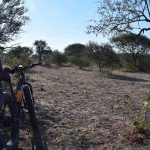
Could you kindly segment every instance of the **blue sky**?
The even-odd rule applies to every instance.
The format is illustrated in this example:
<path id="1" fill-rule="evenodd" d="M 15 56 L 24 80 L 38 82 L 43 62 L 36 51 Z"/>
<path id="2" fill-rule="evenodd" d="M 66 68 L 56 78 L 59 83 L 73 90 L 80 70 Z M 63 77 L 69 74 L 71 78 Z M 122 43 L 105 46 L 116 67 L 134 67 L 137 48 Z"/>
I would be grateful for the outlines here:
<path id="1" fill-rule="evenodd" d="M 30 22 L 23 27 L 24 32 L 20 34 L 18 39 L 13 42 L 14 43 L 21 43 L 22 46 L 33 46 L 33 42 L 36 40 L 45 40 L 52 49 L 57 49 L 62 52 L 64 48 L 70 44 L 77 43 L 81 43 L 86 44 L 90 41 L 102 42 L 106 42 L 107 40 L 102 37 L 101 36 L 97 37 L 94 35 L 87 35 L 86 32 L 86 27 L 89 23 L 89 20 L 93 18 L 96 14 L 97 6 L 96 4 L 97 0 L 26 0 L 26 6 L 27 6 L 29 10 L 27 14 L 30 18 Z"/>

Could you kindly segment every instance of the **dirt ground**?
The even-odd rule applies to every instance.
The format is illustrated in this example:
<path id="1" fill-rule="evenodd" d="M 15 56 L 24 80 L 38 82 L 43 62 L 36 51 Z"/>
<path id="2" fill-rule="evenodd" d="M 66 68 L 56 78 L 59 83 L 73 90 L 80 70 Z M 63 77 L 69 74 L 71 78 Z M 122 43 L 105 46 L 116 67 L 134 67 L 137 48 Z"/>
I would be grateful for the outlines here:
<path id="1" fill-rule="evenodd" d="M 133 73 L 117 71 L 113 71 L 113 75 L 107 76 L 103 74 L 100 74 L 96 68 L 91 68 L 88 70 L 80 70 L 74 67 L 46 68 L 48 67 L 39 66 L 41 67 L 36 67 L 27 75 L 29 80 L 33 87 L 36 103 L 35 107 L 38 121 L 43 139 L 46 143 L 49 150 L 150 150 L 150 139 L 149 135 L 136 135 L 131 125 L 132 121 L 132 113 L 130 107 L 125 107 L 124 102 L 126 96 L 128 96 L 132 99 L 137 102 L 137 105 L 142 105 L 146 99 L 150 94 L 150 74 L 146 73 Z M 21 122 L 21 127 L 19 143 L 19 148 L 23 150 L 31 149 L 31 141 L 32 137 L 31 135 L 32 131 L 29 125 L 29 120 L 27 119 Z M 134 142 L 133 136 L 141 136 L 138 142 Z"/>

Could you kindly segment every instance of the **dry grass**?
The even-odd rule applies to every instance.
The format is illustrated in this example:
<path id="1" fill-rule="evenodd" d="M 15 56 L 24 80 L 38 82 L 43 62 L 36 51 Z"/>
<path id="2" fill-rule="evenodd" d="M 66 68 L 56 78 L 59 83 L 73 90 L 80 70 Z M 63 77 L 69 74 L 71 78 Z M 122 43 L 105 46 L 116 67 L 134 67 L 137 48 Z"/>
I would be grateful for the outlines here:
<path id="1" fill-rule="evenodd" d="M 113 75 L 106 76 L 99 73 L 98 69 L 92 68 L 87 71 L 71 67 L 56 68 L 36 67 L 28 76 L 33 86 L 36 103 L 36 111 L 38 120 L 43 137 L 48 146 L 49 150 L 88 150 L 114 150 L 121 149 L 150 150 L 150 140 L 145 137 L 143 143 L 139 144 L 135 143 L 131 143 L 131 136 L 129 127 L 131 123 L 132 114 L 128 108 L 124 107 L 123 103 L 124 101 L 125 95 L 129 95 L 133 99 L 140 105 L 150 94 L 150 74 L 140 73 L 130 73 L 118 71 L 113 71 Z M 23 149 L 29 149 L 32 137 L 28 129 L 30 128 L 28 119 L 26 119 L 25 124 L 22 122 L 19 146 Z M 126 125 L 120 125 L 124 123 Z"/>

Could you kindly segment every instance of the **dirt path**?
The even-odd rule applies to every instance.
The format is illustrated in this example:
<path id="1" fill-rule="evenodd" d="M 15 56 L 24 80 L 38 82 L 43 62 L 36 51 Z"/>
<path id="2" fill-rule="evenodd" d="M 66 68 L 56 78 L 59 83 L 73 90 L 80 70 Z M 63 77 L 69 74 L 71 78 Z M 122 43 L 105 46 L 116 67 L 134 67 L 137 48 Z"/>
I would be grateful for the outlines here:
<path id="1" fill-rule="evenodd" d="M 130 136 L 129 129 L 114 127 L 113 131 L 110 132 L 110 128 L 115 124 L 120 126 L 120 122 L 125 122 L 129 125 L 131 123 L 130 114 L 130 110 L 123 106 L 125 95 L 129 95 L 133 99 L 139 101 L 138 104 L 142 103 L 150 94 L 150 74 L 138 73 L 130 73 L 115 71 L 113 76 L 106 77 L 95 70 L 87 71 L 80 70 L 70 67 L 56 68 L 36 67 L 32 72 L 33 77 L 29 72 L 29 78 L 33 86 L 36 103 L 37 116 L 43 137 L 47 144 L 49 150 L 97 150 L 112 150 L 122 149 L 150 150 L 150 141 L 145 139 L 143 144 L 130 144 Z M 30 129 L 28 125 L 29 121 L 27 120 L 21 124 L 22 129 L 20 135 L 20 142 L 19 146 L 23 149 L 29 149 L 31 141 Z"/>

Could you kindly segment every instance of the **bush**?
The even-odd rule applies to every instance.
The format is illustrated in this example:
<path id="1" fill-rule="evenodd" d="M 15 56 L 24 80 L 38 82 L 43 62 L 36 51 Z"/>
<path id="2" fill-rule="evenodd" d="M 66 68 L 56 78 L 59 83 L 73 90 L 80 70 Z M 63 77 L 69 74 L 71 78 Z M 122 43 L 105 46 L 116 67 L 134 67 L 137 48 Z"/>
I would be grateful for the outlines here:
<path id="1" fill-rule="evenodd" d="M 56 52 L 55 50 L 52 54 L 52 61 L 53 63 L 58 65 L 60 66 L 63 64 L 61 63 L 66 63 L 67 62 L 67 58 L 66 55 L 56 50 Z"/>
<path id="2" fill-rule="evenodd" d="M 19 47 L 14 48 L 7 53 L 4 57 L 4 63 L 5 63 L 11 67 L 14 67 L 20 65 L 26 65 L 32 63 L 31 54 L 32 56 L 32 50 L 30 48 L 26 47 L 22 47 L 18 46 Z"/>
<path id="3" fill-rule="evenodd" d="M 78 65 L 81 70 L 82 68 L 83 67 L 89 67 L 90 65 L 90 61 L 88 57 L 89 56 L 84 55 L 86 56 L 82 56 L 79 61 L 79 64 Z"/>
<path id="4" fill-rule="evenodd" d="M 51 54 L 49 54 L 43 58 L 43 63 L 48 66 L 51 67 L 51 66 L 53 62 L 53 55 Z"/>

